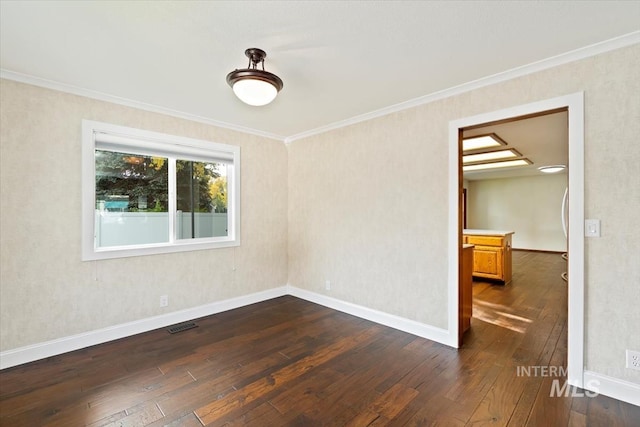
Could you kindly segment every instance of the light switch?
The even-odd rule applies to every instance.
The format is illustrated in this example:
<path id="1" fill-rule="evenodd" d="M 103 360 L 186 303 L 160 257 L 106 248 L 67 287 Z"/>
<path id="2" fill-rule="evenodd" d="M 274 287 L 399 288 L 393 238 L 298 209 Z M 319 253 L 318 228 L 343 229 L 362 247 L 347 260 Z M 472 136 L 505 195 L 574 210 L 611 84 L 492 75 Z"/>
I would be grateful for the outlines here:
<path id="1" fill-rule="evenodd" d="M 589 219 L 585 220 L 585 237 L 600 237 L 600 220 L 596 219 Z"/>

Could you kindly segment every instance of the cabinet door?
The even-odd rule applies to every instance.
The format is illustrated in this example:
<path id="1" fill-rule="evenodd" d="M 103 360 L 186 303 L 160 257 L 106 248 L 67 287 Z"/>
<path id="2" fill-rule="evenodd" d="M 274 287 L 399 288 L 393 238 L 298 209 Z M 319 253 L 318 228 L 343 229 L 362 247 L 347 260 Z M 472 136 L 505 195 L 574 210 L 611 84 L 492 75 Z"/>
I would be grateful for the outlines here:
<path id="1" fill-rule="evenodd" d="M 478 276 L 503 280 L 503 248 L 482 246 L 476 246 L 474 252 L 474 264 L 473 275 Z"/>

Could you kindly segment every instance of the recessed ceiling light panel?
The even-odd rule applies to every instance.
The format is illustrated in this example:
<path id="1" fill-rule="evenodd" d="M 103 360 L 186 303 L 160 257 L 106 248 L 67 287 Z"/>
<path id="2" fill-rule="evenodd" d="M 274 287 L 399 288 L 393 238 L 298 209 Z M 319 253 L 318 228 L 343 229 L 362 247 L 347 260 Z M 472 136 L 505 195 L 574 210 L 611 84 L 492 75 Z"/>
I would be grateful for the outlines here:
<path id="1" fill-rule="evenodd" d="M 493 133 L 491 134 L 474 136 L 463 139 L 463 151 L 469 151 L 490 148 L 499 147 L 507 144 L 495 134 Z"/>
<path id="2" fill-rule="evenodd" d="M 519 159 L 515 160 L 510 160 L 497 162 L 478 164 L 469 165 L 463 166 L 463 171 L 466 172 L 481 170 L 489 169 L 514 167 L 521 166 L 526 166 L 532 164 L 531 160 L 525 159 Z"/>
<path id="3" fill-rule="evenodd" d="M 463 163 L 465 164 L 469 163 L 482 162 L 504 159 L 521 157 L 520 153 L 513 149 L 508 149 L 506 150 L 502 150 L 479 153 L 473 154 L 463 155 Z"/>

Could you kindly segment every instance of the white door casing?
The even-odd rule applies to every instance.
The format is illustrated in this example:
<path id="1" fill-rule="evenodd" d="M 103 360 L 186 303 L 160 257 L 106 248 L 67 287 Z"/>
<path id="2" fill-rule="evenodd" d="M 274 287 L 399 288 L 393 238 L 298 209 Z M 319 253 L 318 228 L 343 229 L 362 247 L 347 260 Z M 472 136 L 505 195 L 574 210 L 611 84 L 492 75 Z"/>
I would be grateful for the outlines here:
<path id="1" fill-rule="evenodd" d="M 450 340 L 448 344 L 454 347 L 458 347 L 458 315 L 459 269 L 458 227 L 459 157 L 459 129 L 491 122 L 518 117 L 561 108 L 568 108 L 568 150 L 569 156 L 568 185 L 571 202 L 568 218 L 568 258 L 568 350 L 567 361 L 568 383 L 574 386 L 583 388 L 584 378 L 584 192 L 584 92 L 578 92 L 573 94 L 450 121 L 449 126 L 449 186 L 448 273 L 448 333 Z"/>

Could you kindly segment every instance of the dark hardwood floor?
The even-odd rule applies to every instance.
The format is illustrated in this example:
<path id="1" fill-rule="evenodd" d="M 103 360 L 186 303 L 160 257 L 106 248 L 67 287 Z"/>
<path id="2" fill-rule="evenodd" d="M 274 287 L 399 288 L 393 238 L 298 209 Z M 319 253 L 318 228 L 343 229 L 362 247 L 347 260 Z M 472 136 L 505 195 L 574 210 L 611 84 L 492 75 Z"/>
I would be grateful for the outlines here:
<path id="1" fill-rule="evenodd" d="M 518 375 L 520 367 L 566 367 L 567 346 L 566 284 L 559 276 L 567 266 L 561 255 L 514 251 L 514 281 L 506 286 L 480 282 L 474 283 L 474 317 L 463 347 L 458 350 L 292 297 L 283 297 L 197 320 L 198 327 L 172 335 L 163 329 L 0 371 L 0 425 L 5 426 L 278 426 L 376 426 L 479 425 L 540 426 L 640 426 L 640 408 L 605 397 L 550 397 L 554 385 L 564 385 L 564 376 Z"/>

